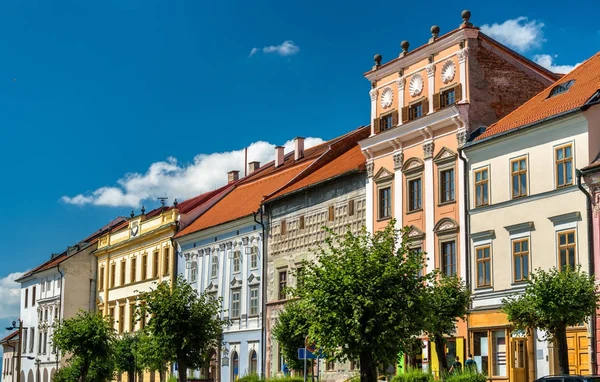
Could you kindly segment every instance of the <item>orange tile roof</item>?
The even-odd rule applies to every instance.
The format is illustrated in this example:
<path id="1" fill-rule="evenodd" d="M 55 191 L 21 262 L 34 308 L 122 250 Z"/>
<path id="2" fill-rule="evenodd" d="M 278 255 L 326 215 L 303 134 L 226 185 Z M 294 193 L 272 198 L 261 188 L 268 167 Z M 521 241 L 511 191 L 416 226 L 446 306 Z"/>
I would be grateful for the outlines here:
<path id="1" fill-rule="evenodd" d="M 0 340 L 0 344 L 4 344 L 11 341 L 12 340 L 16 340 L 16 338 L 18 335 L 18 331 L 15 331 L 11 333 L 7 335 L 7 336 Z"/>
<path id="2" fill-rule="evenodd" d="M 232 186 L 231 184 L 227 184 L 213 191 L 209 191 L 197 196 L 183 201 L 178 203 L 177 207 L 180 213 L 184 214 L 190 212 L 204 203 L 208 201 L 215 196 L 221 192 Z"/>
<path id="3" fill-rule="evenodd" d="M 280 189 L 271 194 L 266 201 L 270 201 L 313 185 L 318 184 L 346 173 L 357 171 L 364 171 L 366 168 L 366 160 L 358 144 L 358 141 L 367 137 L 370 132 L 370 127 L 364 127 L 343 147 L 340 149 L 341 153 L 335 153 L 329 161 L 321 167 L 315 170 L 307 169 L 306 176 Z"/>
<path id="4" fill-rule="evenodd" d="M 474 141 L 478 141 L 553 117 L 572 111 L 577 110 L 586 104 L 594 94 L 600 90 L 600 51 L 582 64 L 538 94 L 521 106 L 491 126 Z M 551 90 L 556 86 L 571 80 L 575 81 L 567 91 L 548 98 Z"/>

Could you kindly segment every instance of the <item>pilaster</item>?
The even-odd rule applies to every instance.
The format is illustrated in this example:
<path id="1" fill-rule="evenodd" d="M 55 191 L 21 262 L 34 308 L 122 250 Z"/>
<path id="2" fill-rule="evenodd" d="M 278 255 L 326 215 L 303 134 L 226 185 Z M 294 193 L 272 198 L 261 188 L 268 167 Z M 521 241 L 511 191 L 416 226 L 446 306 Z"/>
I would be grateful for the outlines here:
<path id="1" fill-rule="evenodd" d="M 371 104 L 371 136 L 375 135 L 374 126 L 373 127 L 373 122 L 377 117 L 377 109 L 376 104 L 378 95 L 378 91 L 377 89 L 373 89 L 368 93 L 370 94 Z"/>
<path id="2" fill-rule="evenodd" d="M 432 272 L 435 268 L 435 258 L 436 252 L 435 248 L 434 231 L 435 222 L 434 219 L 435 197 L 434 186 L 433 157 L 434 145 L 433 141 L 428 141 L 423 144 L 424 156 L 424 181 L 421 189 L 425 192 L 425 198 L 424 209 L 425 207 L 426 246 L 425 250 L 427 253 L 427 272 Z"/>
<path id="3" fill-rule="evenodd" d="M 429 113 L 433 113 L 435 111 L 434 109 L 433 100 L 433 96 L 435 92 L 435 73 L 436 69 L 435 64 L 432 63 L 426 66 L 426 70 L 428 78 L 428 95 L 429 109 Z"/>
<path id="4" fill-rule="evenodd" d="M 466 63 L 468 54 L 468 48 L 464 47 L 457 52 L 457 55 L 459 63 L 459 69 L 460 81 L 462 85 L 462 96 L 461 98 L 463 102 L 467 100 L 467 83 L 466 78 L 467 74 L 466 67 Z"/>
<path id="5" fill-rule="evenodd" d="M 366 195 L 366 199 L 365 201 L 366 205 L 365 210 L 366 220 L 365 218 L 366 229 L 369 233 L 373 233 L 374 206 L 373 189 L 373 185 L 374 163 L 371 161 L 367 163 Z"/>

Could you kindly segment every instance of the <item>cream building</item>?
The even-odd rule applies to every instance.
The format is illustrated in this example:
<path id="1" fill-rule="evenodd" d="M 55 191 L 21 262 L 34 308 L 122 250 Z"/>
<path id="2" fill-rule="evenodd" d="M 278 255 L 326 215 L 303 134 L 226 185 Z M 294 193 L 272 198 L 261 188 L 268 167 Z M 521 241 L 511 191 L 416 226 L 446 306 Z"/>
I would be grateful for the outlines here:
<path id="1" fill-rule="evenodd" d="M 523 292 L 531 272 L 535 269 L 581 265 L 584 270 L 589 270 L 588 226 L 589 222 L 585 195 L 577 186 L 576 170 L 585 167 L 600 151 L 600 108 L 592 105 L 598 102 L 598 86 L 600 78 L 600 56 L 597 55 L 537 95 L 521 107 L 488 128 L 465 147 L 464 153 L 468 161 L 469 187 L 470 251 L 469 276 L 473 291 L 473 305 L 469 320 L 470 348 L 479 369 L 494 378 L 521 382 L 557 372 L 556 354 L 551 344 L 541 341 L 542 333 L 537 332 L 531 336 L 511 330 L 505 315 L 501 312 L 502 300 L 510 295 Z M 574 374 L 590 374 L 591 366 L 588 344 L 591 329 L 583 326 L 568 329 L 570 372 Z"/>
<path id="2" fill-rule="evenodd" d="M 9 334 L 0 341 L 0 345 L 2 345 L 2 364 L 1 366 L 2 376 L 1 380 L 5 382 L 17 382 L 17 375 L 16 377 L 17 370 L 17 362 L 16 362 L 18 351 L 19 341 L 18 330 Z"/>

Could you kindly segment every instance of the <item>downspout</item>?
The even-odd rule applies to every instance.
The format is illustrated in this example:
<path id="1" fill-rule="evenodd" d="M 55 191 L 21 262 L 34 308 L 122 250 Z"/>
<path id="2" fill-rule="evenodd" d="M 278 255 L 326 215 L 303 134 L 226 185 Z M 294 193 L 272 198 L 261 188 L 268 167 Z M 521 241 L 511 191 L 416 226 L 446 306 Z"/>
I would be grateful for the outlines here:
<path id="1" fill-rule="evenodd" d="M 464 169 L 463 173 L 464 191 L 464 203 L 465 225 L 463 235 L 464 236 L 466 271 L 466 287 L 470 292 L 471 288 L 470 263 L 471 247 L 469 237 L 470 228 L 469 199 L 469 179 L 468 162 L 464 155 L 464 149 L 459 147 L 458 151 L 460 160 L 463 162 Z M 465 346 L 467 354 L 470 354 L 469 327 L 469 319 L 468 315 L 466 320 L 467 338 Z M 468 310 L 472 310 L 472 301 L 471 299 Z"/>
<path id="2" fill-rule="evenodd" d="M 64 289 L 65 291 L 64 275 L 60 269 L 60 263 L 61 262 L 57 263 L 57 270 L 58 272 L 61 276 L 61 289 L 59 295 L 59 304 L 58 315 L 57 319 L 59 323 L 60 321 L 62 316 L 62 312 L 63 304 L 62 304 Z M 59 351 L 60 350 L 56 349 L 56 369 L 58 372 L 59 366 Z M 54 320 L 53 323 L 54 325 Z M 54 335 L 54 330 L 53 333 Z"/>
<path id="3" fill-rule="evenodd" d="M 590 194 L 582 185 L 581 179 L 583 174 L 579 169 L 576 169 L 577 181 L 577 186 L 581 192 L 585 193 L 586 199 L 587 225 L 588 245 L 588 254 L 589 274 L 595 277 L 595 262 L 594 251 L 593 232 L 592 197 Z M 596 345 L 597 347 L 596 338 L 596 312 L 594 312 L 590 320 L 591 340 L 590 352 L 593 374 L 597 373 Z"/>
<path id="4" fill-rule="evenodd" d="M 261 204 L 258 211 L 253 213 L 254 221 L 262 226 L 262 267 L 261 278 L 262 300 L 262 320 L 261 335 L 262 339 L 261 348 L 261 378 L 265 379 L 266 357 L 266 303 L 267 299 L 266 280 L 266 269 L 267 265 L 266 246 L 266 239 L 265 226 L 263 221 L 264 213 L 264 205 Z M 256 219 L 260 213 L 260 221 Z"/>

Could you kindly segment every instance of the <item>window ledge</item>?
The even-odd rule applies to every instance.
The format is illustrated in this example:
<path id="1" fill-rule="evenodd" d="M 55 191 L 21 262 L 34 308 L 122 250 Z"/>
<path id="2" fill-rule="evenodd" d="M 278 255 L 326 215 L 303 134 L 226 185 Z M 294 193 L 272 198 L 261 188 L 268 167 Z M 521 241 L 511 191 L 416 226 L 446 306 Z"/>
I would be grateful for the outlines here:
<path id="1" fill-rule="evenodd" d="M 424 210 L 421 208 L 418 209 L 412 210 L 406 212 L 406 214 L 411 214 L 421 212 Z"/>
<path id="2" fill-rule="evenodd" d="M 481 292 L 492 291 L 494 289 L 493 286 L 494 285 L 487 285 L 485 286 L 476 286 L 475 288 L 475 292 Z"/>
<path id="3" fill-rule="evenodd" d="M 443 206 L 454 204 L 456 204 L 456 200 L 449 200 L 451 201 L 440 202 L 438 203 L 438 207 Z"/>
<path id="4" fill-rule="evenodd" d="M 392 218 L 390 215 L 389 217 L 379 218 L 378 217 L 377 222 L 387 221 L 392 219 Z"/>

